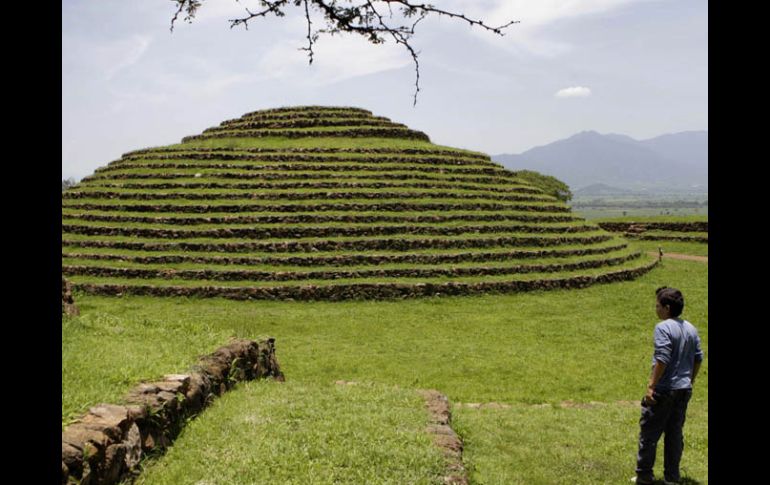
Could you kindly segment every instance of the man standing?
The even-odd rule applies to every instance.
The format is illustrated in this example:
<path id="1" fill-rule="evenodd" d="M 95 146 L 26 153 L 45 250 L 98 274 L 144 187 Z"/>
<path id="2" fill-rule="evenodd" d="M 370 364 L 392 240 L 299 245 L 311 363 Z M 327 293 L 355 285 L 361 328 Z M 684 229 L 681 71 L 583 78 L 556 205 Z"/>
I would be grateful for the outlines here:
<path id="1" fill-rule="evenodd" d="M 662 321 L 654 327 L 654 350 L 650 380 L 642 404 L 636 474 L 633 480 L 638 484 L 652 484 L 654 480 L 653 469 L 658 441 L 664 433 L 664 484 L 674 484 L 680 481 L 679 467 L 684 444 L 682 431 L 688 403 L 692 394 L 692 388 L 701 365 L 703 355 L 697 330 L 692 324 L 680 318 L 684 303 L 683 295 L 678 289 L 663 287 L 656 290 L 656 313 Z"/>

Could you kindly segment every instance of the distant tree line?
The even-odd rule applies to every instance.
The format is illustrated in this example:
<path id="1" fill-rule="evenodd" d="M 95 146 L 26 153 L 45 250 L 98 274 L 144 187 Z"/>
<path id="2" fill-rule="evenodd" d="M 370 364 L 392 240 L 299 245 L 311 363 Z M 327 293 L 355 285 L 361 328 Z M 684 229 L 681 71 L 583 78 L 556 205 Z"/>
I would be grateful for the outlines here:
<path id="1" fill-rule="evenodd" d="M 596 207 L 625 208 L 693 208 L 708 207 L 708 200 L 700 202 L 696 201 L 686 201 L 682 200 L 670 201 L 614 201 L 616 202 L 597 199 L 589 201 L 581 201 L 573 204 L 573 207 Z"/>
<path id="2" fill-rule="evenodd" d="M 62 192 L 75 185 L 76 185 L 77 181 L 70 177 L 71 178 L 63 179 L 62 182 Z"/>
<path id="3" fill-rule="evenodd" d="M 542 174 L 534 171 L 526 170 L 519 170 L 515 172 L 517 176 L 534 185 L 540 188 L 550 195 L 554 196 L 561 201 L 567 202 L 572 199 L 573 195 L 568 185 L 552 176 Z"/>

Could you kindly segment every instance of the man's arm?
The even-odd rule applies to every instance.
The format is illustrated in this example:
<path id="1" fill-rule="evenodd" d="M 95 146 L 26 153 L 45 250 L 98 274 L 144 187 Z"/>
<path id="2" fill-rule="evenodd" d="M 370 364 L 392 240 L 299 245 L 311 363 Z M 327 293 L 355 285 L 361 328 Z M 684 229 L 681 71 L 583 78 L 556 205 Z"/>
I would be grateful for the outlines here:
<path id="1" fill-rule="evenodd" d="M 702 362 L 700 361 L 695 361 L 694 364 L 692 372 L 691 380 L 691 384 L 693 384 L 694 385 L 696 377 L 698 374 Z"/>
<path id="2" fill-rule="evenodd" d="M 645 397 L 646 401 L 652 404 L 657 403 L 653 397 L 655 387 L 660 379 L 663 375 L 666 369 L 667 365 L 657 359 L 653 368 Z"/>

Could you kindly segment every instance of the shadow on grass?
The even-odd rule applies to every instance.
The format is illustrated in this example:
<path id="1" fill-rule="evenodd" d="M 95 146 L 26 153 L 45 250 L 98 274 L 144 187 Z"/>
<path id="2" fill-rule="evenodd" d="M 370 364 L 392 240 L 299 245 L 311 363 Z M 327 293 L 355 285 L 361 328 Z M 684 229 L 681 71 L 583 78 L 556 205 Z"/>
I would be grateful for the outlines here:
<path id="1" fill-rule="evenodd" d="M 680 485 L 701 485 L 701 482 L 698 481 L 694 479 L 687 477 L 682 477 L 680 481 L 677 483 Z M 664 483 L 663 479 L 658 479 L 653 482 L 654 485 L 664 485 Z"/>

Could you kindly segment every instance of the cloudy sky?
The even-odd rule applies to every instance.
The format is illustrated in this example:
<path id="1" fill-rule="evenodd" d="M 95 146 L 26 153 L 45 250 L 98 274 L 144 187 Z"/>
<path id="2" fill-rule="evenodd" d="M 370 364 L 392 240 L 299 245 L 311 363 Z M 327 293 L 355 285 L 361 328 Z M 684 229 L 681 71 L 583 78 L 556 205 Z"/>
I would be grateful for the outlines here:
<path id="1" fill-rule="evenodd" d="M 248 29 L 230 29 L 227 20 L 258 4 L 255 0 L 204 0 L 198 18 L 190 24 L 178 22 L 173 34 L 168 30 L 175 5 L 169 0 L 62 0 L 62 177 L 79 179 L 130 150 L 179 142 L 181 138 L 253 110 L 292 105 L 358 106 L 427 133 L 435 143 L 496 154 L 517 153 L 587 130 L 625 134 L 641 140 L 665 133 L 708 129 L 708 0 L 432 0 L 432 4 L 498 25 L 518 19 L 501 37 L 450 19 L 427 19 L 420 24 L 412 43 L 420 53 L 420 90 L 417 105 L 413 107 L 414 65 L 405 48 L 389 43 L 377 47 L 352 36 L 320 38 L 311 67 L 304 52 L 306 28 L 302 11 L 288 10 L 286 18 L 254 20 Z"/>

